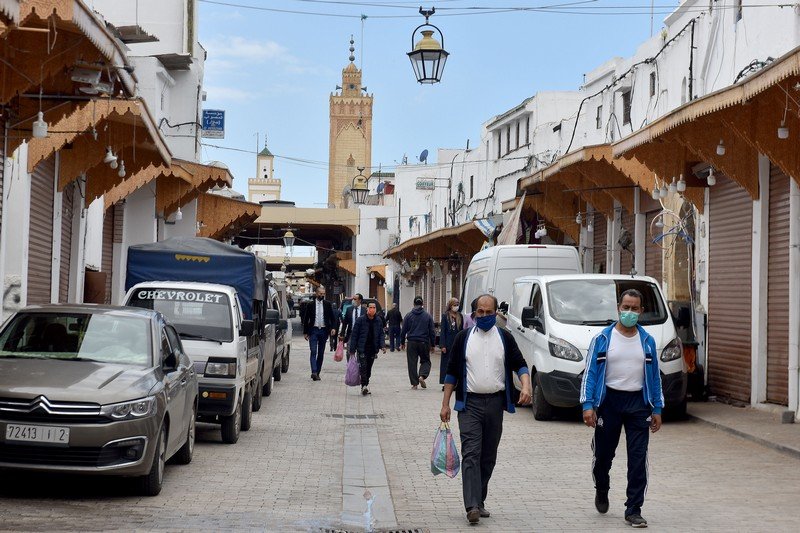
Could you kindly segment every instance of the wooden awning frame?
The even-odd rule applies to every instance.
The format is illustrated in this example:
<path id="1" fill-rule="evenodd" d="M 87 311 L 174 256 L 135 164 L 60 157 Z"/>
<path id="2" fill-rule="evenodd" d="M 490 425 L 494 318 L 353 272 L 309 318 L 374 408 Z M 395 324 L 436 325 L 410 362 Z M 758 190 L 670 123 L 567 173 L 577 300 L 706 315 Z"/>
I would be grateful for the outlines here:
<path id="1" fill-rule="evenodd" d="M 380 264 L 367 267 L 367 274 L 375 273 L 375 275 L 379 277 L 385 281 L 386 279 L 386 272 L 387 264 Z"/>
<path id="2" fill-rule="evenodd" d="M 224 196 L 205 192 L 198 195 L 197 220 L 200 226 L 198 236 L 220 240 L 224 240 L 238 234 L 242 227 L 255 221 L 261 213 L 261 205 L 234 199 Z"/>
<path id="3" fill-rule="evenodd" d="M 416 257 L 421 260 L 426 260 L 430 258 L 445 258 L 453 254 L 468 255 L 477 253 L 487 238 L 474 222 L 470 221 L 458 226 L 443 228 L 421 236 L 409 239 L 385 251 L 383 255 L 384 258 L 391 258 L 399 261 L 407 257 Z"/>

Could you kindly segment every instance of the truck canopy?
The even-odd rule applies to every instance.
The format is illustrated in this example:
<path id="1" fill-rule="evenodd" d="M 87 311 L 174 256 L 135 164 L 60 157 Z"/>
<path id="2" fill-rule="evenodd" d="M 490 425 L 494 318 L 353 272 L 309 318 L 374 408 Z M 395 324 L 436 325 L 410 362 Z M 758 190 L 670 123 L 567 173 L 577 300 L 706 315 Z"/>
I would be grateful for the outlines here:
<path id="1" fill-rule="evenodd" d="M 126 291 L 138 283 L 153 281 L 179 281 L 217 283 L 231 286 L 237 291 L 244 318 L 253 319 L 253 300 L 263 301 L 266 295 L 265 262 L 250 252 L 208 238 L 194 237 L 175 237 L 160 242 L 130 246 L 128 250 L 126 283 L 124 287 Z"/>

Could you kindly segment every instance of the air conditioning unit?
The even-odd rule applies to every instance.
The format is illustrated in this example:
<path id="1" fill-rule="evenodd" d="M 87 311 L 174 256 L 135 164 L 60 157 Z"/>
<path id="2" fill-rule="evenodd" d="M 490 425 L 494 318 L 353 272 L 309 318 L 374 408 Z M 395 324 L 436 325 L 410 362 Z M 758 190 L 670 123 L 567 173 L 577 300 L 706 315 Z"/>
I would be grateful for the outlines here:
<path id="1" fill-rule="evenodd" d="M 84 68 L 76 68 L 72 71 L 71 80 L 77 83 L 83 83 L 94 86 L 98 84 L 101 77 L 101 71 L 99 70 Z"/>

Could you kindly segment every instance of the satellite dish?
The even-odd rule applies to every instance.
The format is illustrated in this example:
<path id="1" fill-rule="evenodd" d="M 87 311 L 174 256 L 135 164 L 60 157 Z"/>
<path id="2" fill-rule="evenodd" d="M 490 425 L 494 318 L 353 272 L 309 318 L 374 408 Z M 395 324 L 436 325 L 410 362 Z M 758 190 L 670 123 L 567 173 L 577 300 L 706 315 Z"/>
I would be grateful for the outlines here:
<path id="1" fill-rule="evenodd" d="M 427 163 L 427 160 L 429 153 L 427 149 L 424 149 L 421 153 L 419 157 L 420 162 L 425 163 Z"/>

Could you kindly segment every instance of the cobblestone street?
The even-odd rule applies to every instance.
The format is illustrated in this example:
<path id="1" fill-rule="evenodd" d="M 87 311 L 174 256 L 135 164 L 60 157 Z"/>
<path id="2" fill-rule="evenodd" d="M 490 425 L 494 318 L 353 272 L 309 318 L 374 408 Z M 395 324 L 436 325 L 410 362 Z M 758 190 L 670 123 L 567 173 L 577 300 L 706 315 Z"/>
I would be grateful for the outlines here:
<path id="1" fill-rule="evenodd" d="M 290 369 L 254 418 L 252 428 L 233 446 L 222 444 L 215 426 L 202 426 L 191 466 L 168 466 L 164 489 L 158 498 L 140 498 L 123 482 L 103 479 L 3 474 L 0 526 L 3 530 L 228 530 L 279 531 L 363 530 L 371 523 L 376 529 L 418 528 L 433 531 L 554 531 L 623 530 L 624 451 L 621 447 L 612 475 L 611 510 L 604 517 L 594 511 L 589 430 L 576 420 L 536 423 L 528 408 L 506 417 L 498 464 L 486 504 L 493 515 L 475 527 L 467 527 L 463 511 L 460 480 L 430 475 L 429 454 L 439 413 L 438 355 L 428 390 L 411 391 L 407 381 L 404 354 L 387 353 L 376 360 L 370 397 L 343 385 L 345 365 L 327 356 L 320 383 L 309 380 L 307 345 L 295 336 Z M 668 423 L 650 441 L 650 484 L 643 513 L 654 530 L 665 531 L 796 531 L 796 511 L 800 496 L 797 478 L 798 460 L 695 422 Z"/>

